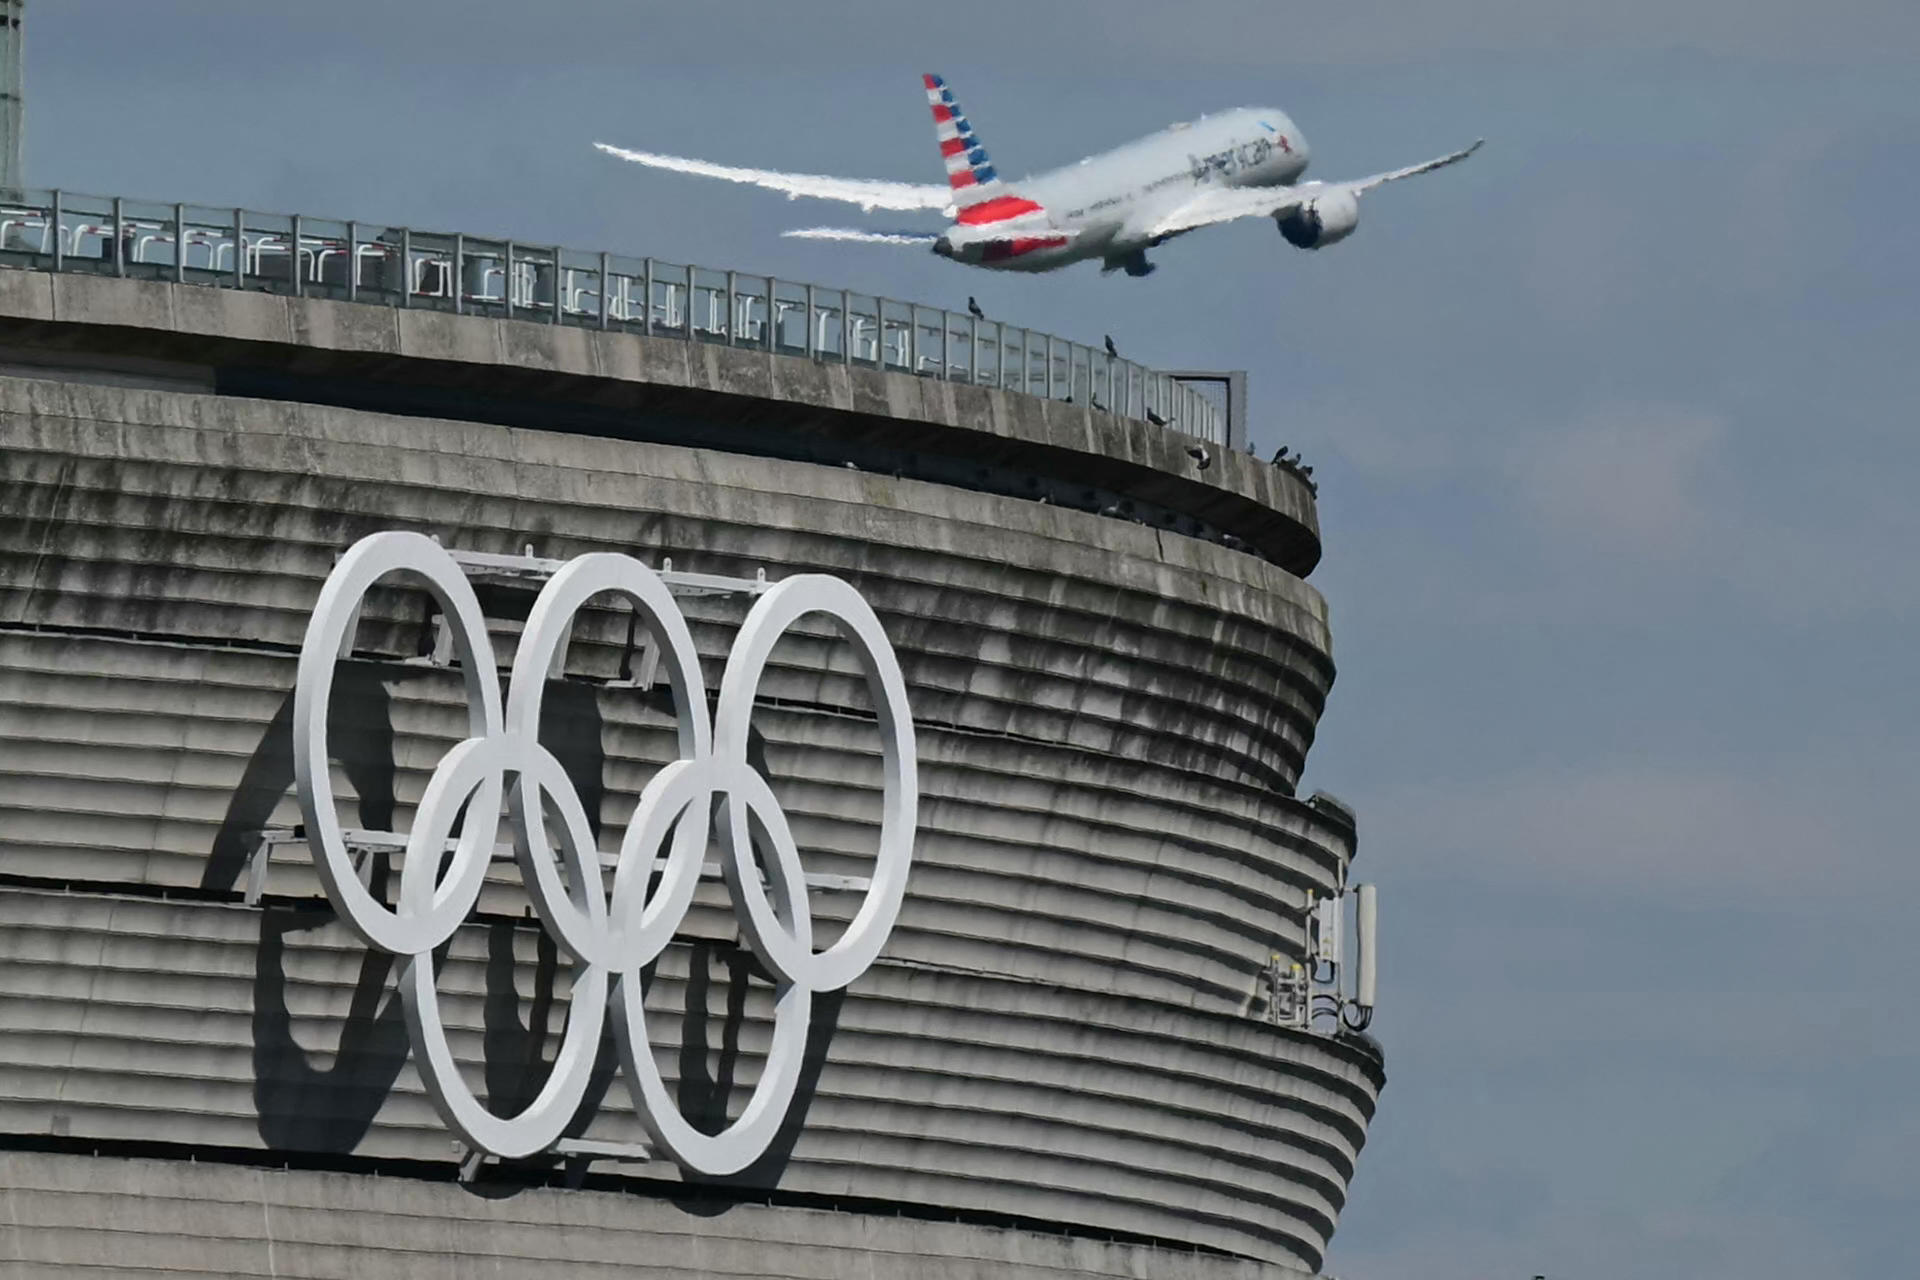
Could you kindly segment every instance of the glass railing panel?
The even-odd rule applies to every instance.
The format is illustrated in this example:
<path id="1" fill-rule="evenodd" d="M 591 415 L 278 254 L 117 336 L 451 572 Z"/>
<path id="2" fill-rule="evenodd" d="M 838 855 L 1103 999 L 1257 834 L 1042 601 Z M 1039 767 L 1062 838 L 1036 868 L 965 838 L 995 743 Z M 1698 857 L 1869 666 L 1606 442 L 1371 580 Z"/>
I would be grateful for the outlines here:
<path id="1" fill-rule="evenodd" d="M 973 320 L 964 313 L 943 312 L 943 328 L 946 340 L 947 368 L 944 375 L 951 380 L 972 381 L 974 377 L 975 350 Z"/>
<path id="2" fill-rule="evenodd" d="M 556 284 L 562 323 L 597 328 L 600 321 L 601 280 L 600 275 L 601 254 L 561 248 L 557 251 Z"/>
<path id="3" fill-rule="evenodd" d="M 63 269 L 70 272 L 115 274 L 111 199 L 63 191 L 61 195 L 60 234 L 62 241 Z"/>
<path id="4" fill-rule="evenodd" d="M 911 304 L 884 298 L 880 300 L 881 312 L 881 357 L 885 367 L 901 371 L 909 371 L 913 368 L 914 354 L 914 322 Z"/>
<path id="5" fill-rule="evenodd" d="M 1045 396 L 1046 364 L 1045 336 L 1029 329 L 1022 329 L 1018 334 L 1020 346 L 1018 379 L 1012 388 L 1023 394 Z"/>
<path id="6" fill-rule="evenodd" d="M 920 343 L 919 373 L 944 379 L 967 376 L 963 342 L 957 343 L 954 334 L 956 319 L 945 309 L 918 308 L 917 332 Z"/>
<path id="7" fill-rule="evenodd" d="M 764 348 L 769 341 L 771 320 L 768 297 L 771 283 L 768 277 L 748 275 L 743 273 L 730 273 L 730 302 L 728 331 L 729 339 L 733 345 Z"/>
<path id="8" fill-rule="evenodd" d="M 514 318 L 549 324 L 554 322 L 560 279 L 557 251 L 552 245 L 530 245 L 509 242 L 499 286 Z"/>
<path id="9" fill-rule="evenodd" d="M 13 193 L 17 198 L 0 201 L 0 263 L 20 269 L 52 269 L 55 239 L 54 194 L 51 190 L 30 189 Z"/>
<path id="10" fill-rule="evenodd" d="M 683 337 L 689 337 L 692 314 L 692 298 L 690 288 L 692 268 L 649 258 L 641 266 L 652 283 L 641 282 L 641 295 L 647 299 L 647 309 L 633 318 L 644 326 L 651 315 L 651 333 Z"/>
<path id="11" fill-rule="evenodd" d="M 409 307 L 451 311 L 455 309 L 455 271 L 456 237 L 445 233 L 411 230 L 406 233 L 407 242 L 404 269 Z"/>
<path id="12" fill-rule="evenodd" d="M 982 385 L 998 386 L 1001 378 L 1004 327 L 997 321 L 975 321 L 969 331 L 970 379 Z"/>
<path id="13" fill-rule="evenodd" d="M 1104 350 L 1089 348 L 1088 380 L 1089 401 L 1095 408 L 1110 411 L 1113 401 L 1110 393 L 1113 382 L 1113 371 L 1117 361 L 1106 354 Z"/>
<path id="14" fill-rule="evenodd" d="M 729 340 L 728 285 L 726 271 L 694 267 L 690 269 L 689 320 L 691 335 L 705 340 L 724 341 Z"/>
<path id="15" fill-rule="evenodd" d="M 1073 346 L 1072 342 L 1051 336 L 1048 341 L 1050 350 L 1048 365 L 1047 394 L 1049 398 L 1063 400 L 1071 396 Z"/>
<path id="16" fill-rule="evenodd" d="M 1025 330 L 1002 324 L 998 326 L 1000 352 L 999 385 L 1004 389 L 1019 391 L 1025 387 L 1026 373 Z"/>
<path id="17" fill-rule="evenodd" d="M 1120 415 L 1123 411 L 1125 388 L 1125 362 L 1117 359 L 1103 359 L 1096 376 L 1096 397 L 1101 408 L 1110 413 Z"/>
<path id="18" fill-rule="evenodd" d="M 502 317 L 508 315 L 508 242 L 460 235 L 451 237 L 455 258 L 453 274 L 459 288 L 459 309 L 466 314 Z"/>
<path id="19" fill-rule="evenodd" d="M 852 362 L 878 366 L 881 361 L 881 335 L 878 300 L 871 296 L 849 293 L 846 300 Z"/>
<path id="20" fill-rule="evenodd" d="M 642 333 L 646 332 L 649 311 L 647 259 L 607 254 L 607 278 L 605 284 L 605 307 L 608 327 Z"/>
<path id="21" fill-rule="evenodd" d="M 812 325 L 809 318 L 808 289 L 805 285 L 776 279 L 773 283 L 773 336 L 772 349 L 778 353 L 803 356 L 811 353 L 809 338 Z"/>
<path id="22" fill-rule="evenodd" d="M 935 323 L 938 313 L 932 309 L 907 302 L 901 304 L 900 314 L 904 319 L 906 330 L 903 364 L 914 373 L 938 376 L 941 357 Z"/>
<path id="23" fill-rule="evenodd" d="M 922 306 L 913 306 L 914 371 L 922 375 L 942 378 L 946 376 L 949 353 L 946 347 L 946 331 L 942 310 Z"/>
<path id="24" fill-rule="evenodd" d="M 645 259 L 608 254 L 606 258 L 606 277 L 603 286 L 596 273 L 592 287 L 597 291 L 604 289 L 604 297 L 594 299 L 594 324 L 598 323 L 599 310 L 604 308 L 607 328 L 625 328 L 637 332 L 645 332 L 649 306 Z"/>
<path id="25" fill-rule="evenodd" d="M 302 217 L 299 228 L 298 261 L 302 292 L 308 296 L 344 299 L 348 296 L 348 279 L 351 256 L 349 225 L 345 222 L 328 219 Z"/>
<path id="26" fill-rule="evenodd" d="M 847 342 L 848 315 L 845 291 L 815 286 L 813 290 L 813 313 L 810 323 L 812 331 L 814 352 L 817 358 L 845 363 L 849 349 Z"/>
<path id="27" fill-rule="evenodd" d="M 899 305 L 877 296 L 875 302 L 875 339 L 874 356 L 876 367 L 883 369 L 892 366 L 904 368 L 906 340 Z"/>
<path id="28" fill-rule="evenodd" d="M 235 213 L 232 208 L 189 205 L 183 207 L 185 261 L 183 274 L 186 282 L 206 285 L 232 285 L 237 281 L 238 260 Z"/>
<path id="29" fill-rule="evenodd" d="M 120 207 L 125 260 L 123 274 L 132 278 L 172 280 L 179 234 L 174 224 L 174 206 L 143 201 L 121 200 Z"/>
<path id="30" fill-rule="evenodd" d="M 351 282 L 354 297 L 360 301 L 398 306 L 404 299 L 405 272 L 402 267 L 402 233 L 400 229 L 376 224 L 358 223 L 353 226 L 353 244 L 350 258 Z"/>
<path id="31" fill-rule="evenodd" d="M 291 292 L 292 286 L 292 220 L 290 216 L 247 209 L 243 211 L 242 252 L 242 287 L 251 290 Z"/>

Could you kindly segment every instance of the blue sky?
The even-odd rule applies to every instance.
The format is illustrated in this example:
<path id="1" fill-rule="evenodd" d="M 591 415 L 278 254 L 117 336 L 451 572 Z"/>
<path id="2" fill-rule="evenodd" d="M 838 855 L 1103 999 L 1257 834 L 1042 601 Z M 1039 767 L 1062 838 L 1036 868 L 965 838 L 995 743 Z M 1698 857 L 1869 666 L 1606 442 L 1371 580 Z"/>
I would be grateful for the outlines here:
<path id="1" fill-rule="evenodd" d="M 1909 224 L 1920 204 L 1920 7 L 1907 0 L 1702 0 L 1218 3 L 885 4 L 339 3 L 304 8 L 196 0 L 159 5 L 74 0 L 30 11 L 28 177 L 37 184 L 464 230 L 760 270 L 998 314 L 1163 365 L 1249 368 L 1255 443 L 1303 448 L 1320 481 L 1329 555 L 1314 581 L 1331 601 L 1340 674 L 1308 775 L 1362 814 L 1362 875 L 1381 884 L 1385 968 L 1378 1021 L 1393 1077 L 1327 1269 L 1351 1280 L 1479 1280 L 1483 1277 L 1882 1277 L 1913 1272 L 1920 1116 L 1912 912 L 1920 887 L 1907 802 L 1920 753 L 1920 683 L 1914 677 L 1920 546 L 1920 261 Z M 1355 239 L 1315 256 L 1252 221 L 1166 245 L 1153 278 L 976 275 L 918 252 L 780 240 L 779 229 L 836 219 L 837 209 L 625 166 L 590 149 L 596 139 L 753 165 L 931 182 L 939 171 L 916 75 L 944 71 L 1005 177 L 1041 169 L 1199 112 L 1254 102 L 1288 109 L 1315 148 L 1315 177 L 1359 176 L 1489 138 L 1472 162 L 1371 198 Z"/>

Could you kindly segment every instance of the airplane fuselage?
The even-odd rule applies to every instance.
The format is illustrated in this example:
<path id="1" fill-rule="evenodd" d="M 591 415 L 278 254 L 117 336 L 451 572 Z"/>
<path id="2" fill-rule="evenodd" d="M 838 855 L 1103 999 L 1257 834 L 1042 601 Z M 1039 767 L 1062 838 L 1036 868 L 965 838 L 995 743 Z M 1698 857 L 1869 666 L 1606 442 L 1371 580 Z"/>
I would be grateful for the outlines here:
<path id="1" fill-rule="evenodd" d="M 959 263 L 999 270 L 1046 272 L 1089 259 L 1138 277 L 1154 270 L 1146 251 L 1180 234 L 1245 218 L 1271 219 L 1286 244 L 1312 251 L 1345 241 L 1358 227 L 1361 197 L 1383 185 L 1459 163 L 1479 149 L 1481 143 L 1424 162 L 1341 182 L 1302 181 L 1311 150 L 1289 115 L 1274 108 L 1243 107 L 1174 126 L 1067 166 L 1015 182 L 1004 179 L 942 76 L 921 76 L 946 182 L 934 184 L 757 169 L 595 143 L 599 148 L 634 163 L 771 189 L 789 196 L 843 201 L 865 210 L 940 211 L 950 220 L 943 231 L 822 226 L 787 230 L 784 235 L 804 239 L 931 247 L 934 253 Z"/>
<path id="2" fill-rule="evenodd" d="M 935 244 L 935 252 L 959 262 L 1002 270 L 1043 272 L 1094 258 L 1133 271 L 1155 239 L 1146 232 L 1158 219 L 1211 187 L 1273 187 L 1294 184 L 1308 167 L 1310 148 L 1289 116 L 1275 109 L 1246 107 L 1181 124 L 1038 176 L 1009 184 L 1010 194 L 962 211 L 950 233 Z M 1018 232 L 1013 240 L 968 243 L 968 231 L 991 225 Z"/>

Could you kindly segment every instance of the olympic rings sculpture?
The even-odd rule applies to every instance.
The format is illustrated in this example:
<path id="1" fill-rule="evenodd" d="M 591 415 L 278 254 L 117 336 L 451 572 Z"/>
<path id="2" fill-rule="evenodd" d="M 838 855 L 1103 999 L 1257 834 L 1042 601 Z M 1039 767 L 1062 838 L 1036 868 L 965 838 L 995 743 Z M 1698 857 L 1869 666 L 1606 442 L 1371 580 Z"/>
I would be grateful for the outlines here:
<path id="1" fill-rule="evenodd" d="M 848 583 L 827 575 L 796 575 L 764 591 L 747 615 L 727 660 L 712 720 L 691 630 L 661 576 L 628 555 L 596 552 L 568 562 L 542 588 L 526 622 L 503 702 L 481 605 L 461 566 L 438 543 L 418 533 L 386 532 L 365 537 L 343 554 L 321 591 L 299 655 L 293 722 L 295 780 L 316 869 L 341 919 L 370 945 L 405 959 L 400 986 L 417 1068 L 442 1119 L 472 1148 L 509 1159 L 551 1149 L 581 1105 L 609 1011 L 633 1103 L 659 1148 L 686 1169 L 720 1176 L 742 1170 L 767 1151 L 789 1108 L 799 1076 L 814 993 L 843 988 L 867 969 L 883 947 L 899 913 L 912 856 L 918 798 L 914 730 L 899 664 L 876 615 Z M 360 605 L 377 580 L 396 576 L 430 591 L 444 613 L 465 682 L 470 736 L 449 751 L 430 777 L 407 839 L 396 908 L 389 908 L 362 884 L 346 846 L 328 766 L 328 709 L 336 658 L 350 648 Z M 852 647 L 872 693 L 883 746 L 884 798 L 875 869 L 862 906 L 834 946 L 815 952 L 805 878 L 792 832 L 768 782 L 746 759 L 752 704 L 774 644 L 800 617 L 825 614 Z M 440 1016 L 433 957 L 476 905 L 498 833 L 492 820 L 467 821 L 442 875 L 442 856 L 459 813 L 498 814 L 504 796 L 521 874 L 540 919 L 576 967 L 567 1028 L 547 1082 L 531 1105 L 510 1118 L 492 1113 L 462 1080 Z M 603 592 L 626 598 L 655 636 L 678 710 L 678 758 L 660 769 L 644 788 L 620 849 L 609 895 L 585 807 L 557 759 L 537 740 L 545 680 L 579 609 Z M 683 1117 L 649 1048 L 640 974 L 668 945 L 690 905 L 716 823 L 724 874 L 744 935 L 776 983 L 774 1030 L 765 1066 L 742 1115 L 718 1134 L 700 1132 Z M 668 849 L 657 889 L 647 893 L 662 846 Z M 551 816 L 560 837 L 557 856 L 547 831 Z"/>

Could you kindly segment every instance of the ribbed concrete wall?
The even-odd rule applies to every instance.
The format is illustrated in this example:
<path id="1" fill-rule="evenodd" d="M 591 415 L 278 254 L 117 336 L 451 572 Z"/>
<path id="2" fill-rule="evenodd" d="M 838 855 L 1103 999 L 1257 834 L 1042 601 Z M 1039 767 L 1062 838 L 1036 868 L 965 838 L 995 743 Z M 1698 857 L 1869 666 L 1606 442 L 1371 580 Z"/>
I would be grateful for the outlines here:
<path id="1" fill-rule="evenodd" d="M 1251 1256 L 1312 1265 L 1337 1213 L 1371 1107 L 1375 1081 L 1363 1066 L 1253 1020 L 1216 1018 L 987 975 L 941 972 L 884 960 L 838 1000 L 821 1002 L 815 1066 L 774 1158 L 740 1176 L 743 1184 L 1015 1216 L 1200 1243 Z M 9 1085 L 0 1112 L 3 1131 L 447 1160 L 449 1135 L 415 1079 L 397 1000 L 381 993 L 386 964 L 317 914 L 90 895 L 13 892 L 0 899 L 0 1005 L 9 1028 L 0 1057 Z M 565 966 L 541 965 L 537 932 L 500 921 L 463 930 L 441 969 L 442 1008 L 456 1052 L 491 1093 L 531 1097 L 524 1063 L 555 1042 L 568 993 Z M 748 984 L 743 1007 L 724 950 L 675 947 L 662 962 L 648 993 L 656 1054 L 668 1079 L 702 1093 L 722 1074 L 742 1088 L 756 1081 L 772 1007 L 766 986 Z M 632 1142 L 644 1139 L 618 1082 L 586 1136 Z"/>
<path id="2" fill-rule="evenodd" d="M 1275 1030 L 1256 1017 L 1256 978 L 1270 951 L 1299 952 L 1307 891 L 1332 889 L 1352 853 L 1351 832 L 1291 795 L 1332 676 L 1323 606 L 1313 589 L 1264 560 L 1121 521 L 911 480 L 706 451 L 178 392 L 0 378 L 0 869 L 16 886 L 0 890 L 0 1134 L 447 1162 L 450 1142 L 414 1077 L 387 967 L 328 918 L 302 853 L 275 864 L 266 911 L 236 902 L 250 832 L 296 822 L 287 734 L 294 653 L 319 586 L 340 549 L 375 529 L 416 528 L 465 549 L 565 557 L 612 548 L 684 569 L 745 576 L 822 570 L 848 577 L 876 607 L 901 657 L 920 734 L 922 821 L 908 901 L 880 964 L 817 1014 L 804 1095 L 775 1154 L 739 1179 L 748 1185 L 1186 1242 L 1311 1270 L 1332 1230 L 1382 1080 L 1376 1059 L 1343 1043 Z M 778 651 L 756 713 L 768 770 L 813 870 L 860 872 L 877 817 L 878 739 L 848 656 L 816 634 Z M 433 765 L 466 728 L 457 679 L 402 662 L 425 643 L 417 596 L 376 594 L 336 691 L 336 775 L 349 825 L 404 829 Z M 440 985 L 456 1051 L 494 1101 L 530 1094 L 564 1019 L 569 973 L 543 944 L 509 864 L 453 945 Z M 712 884 L 648 989 L 656 1054 L 691 1103 L 757 1078 L 770 989 L 745 977 L 723 888 Z M 544 730 L 615 848 L 642 783 L 673 751 L 670 712 L 654 698 L 606 687 L 627 642 L 623 618 L 584 617 Z M 721 599 L 687 602 L 712 684 L 742 607 Z M 618 1081 L 587 1136 L 639 1137 Z M 1226 1275 L 1233 1269 L 1172 1270 L 1151 1250 L 1102 1274 Z M 844 919 L 851 896 L 815 893 L 816 920 Z M 495 630 L 504 664 L 515 626 Z"/>
<path id="3" fill-rule="evenodd" d="M 846 1212 L 741 1205 L 716 1218 L 665 1200 L 584 1190 L 530 1190 L 510 1199 L 477 1197 L 445 1184 L 277 1169 L 0 1152 L 0 1276 L 31 1278 L 70 1270 L 110 1280 L 209 1274 L 282 1280 L 459 1280 L 536 1275 L 557 1280 L 655 1280 L 692 1276 L 739 1280 L 1069 1280 L 1095 1276 L 1157 1277 L 1166 1280 L 1264 1280 L 1273 1270 L 1234 1259 L 1050 1234 Z"/>

